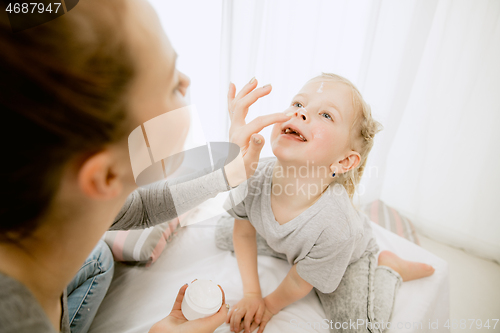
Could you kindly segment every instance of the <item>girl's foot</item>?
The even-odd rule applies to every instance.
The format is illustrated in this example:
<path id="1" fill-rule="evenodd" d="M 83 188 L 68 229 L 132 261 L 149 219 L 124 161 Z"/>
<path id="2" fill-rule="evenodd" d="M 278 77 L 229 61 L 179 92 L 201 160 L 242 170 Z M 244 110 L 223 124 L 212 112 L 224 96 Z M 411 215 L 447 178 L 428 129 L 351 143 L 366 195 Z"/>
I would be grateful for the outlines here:
<path id="1" fill-rule="evenodd" d="M 432 266 L 428 265 L 428 264 L 404 260 L 395 254 L 389 251 L 383 251 L 379 254 L 378 261 L 378 266 L 387 266 L 399 273 L 404 281 L 408 281 L 417 279 L 429 276 L 433 274 L 435 270 Z"/>

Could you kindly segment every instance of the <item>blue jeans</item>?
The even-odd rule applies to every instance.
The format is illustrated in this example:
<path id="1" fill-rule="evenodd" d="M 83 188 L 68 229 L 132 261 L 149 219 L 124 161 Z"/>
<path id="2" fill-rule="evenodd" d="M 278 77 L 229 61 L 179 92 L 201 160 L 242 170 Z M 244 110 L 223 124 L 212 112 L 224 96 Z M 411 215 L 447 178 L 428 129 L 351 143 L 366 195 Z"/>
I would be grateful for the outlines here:
<path id="1" fill-rule="evenodd" d="M 113 256 L 109 247 L 104 241 L 100 240 L 99 242 L 82 266 L 79 271 L 67 287 L 68 303 L 68 312 L 69 316 L 71 333 L 86 333 L 89 329 L 100 305 L 109 287 L 113 277 L 114 267 Z"/>

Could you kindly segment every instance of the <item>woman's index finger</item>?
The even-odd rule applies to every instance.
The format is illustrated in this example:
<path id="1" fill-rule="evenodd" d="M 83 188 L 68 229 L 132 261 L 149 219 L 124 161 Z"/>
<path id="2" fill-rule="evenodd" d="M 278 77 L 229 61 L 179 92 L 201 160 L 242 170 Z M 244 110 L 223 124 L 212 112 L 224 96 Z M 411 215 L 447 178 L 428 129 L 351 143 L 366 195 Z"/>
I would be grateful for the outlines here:
<path id="1" fill-rule="evenodd" d="M 252 134 L 259 133 L 262 129 L 275 123 L 284 122 L 290 119 L 290 116 L 286 116 L 285 114 L 281 113 L 276 113 L 260 116 L 253 120 L 249 123 L 244 126 L 242 130 L 245 137 L 248 136 L 249 138 Z"/>

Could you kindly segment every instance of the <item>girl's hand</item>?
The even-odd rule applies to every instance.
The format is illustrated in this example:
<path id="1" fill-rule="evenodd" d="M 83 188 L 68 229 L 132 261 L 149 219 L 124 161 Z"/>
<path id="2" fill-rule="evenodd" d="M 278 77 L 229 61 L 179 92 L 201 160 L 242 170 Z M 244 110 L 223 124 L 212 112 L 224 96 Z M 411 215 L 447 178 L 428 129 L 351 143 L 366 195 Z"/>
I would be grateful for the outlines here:
<path id="1" fill-rule="evenodd" d="M 226 173 L 229 184 L 233 187 L 241 183 L 253 175 L 258 164 L 260 153 L 264 145 L 264 137 L 258 133 L 264 128 L 274 123 L 285 122 L 291 118 L 283 113 L 276 113 L 257 117 L 246 125 L 245 119 L 247 115 L 249 107 L 253 104 L 260 98 L 269 94 L 272 89 L 270 85 L 255 89 L 258 81 L 254 78 L 247 84 L 242 89 L 236 97 L 236 86 L 231 82 L 228 94 L 228 109 L 231 122 L 231 126 L 229 132 L 229 141 L 236 144 L 240 147 L 240 154 L 242 158 L 238 157 L 232 162 L 225 166 Z"/>
<path id="2" fill-rule="evenodd" d="M 260 293 L 248 293 L 239 301 L 229 313 L 227 318 L 226 323 L 230 323 L 230 330 L 234 332 L 240 332 L 244 328 L 246 333 L 252 332 L 260 323 L 265 310 L 265 303 Z M 243 325 L 241 325 L 243 320 L 244 320 Z"/>
<path id="3" fill-rule="evenodd" d="M 270 301 L 266 298 L 264 298 L 264 302 L 266 306 L 264 313 L 261 320 L 259 329 L 257 333 L 261 333 L 263 332 L 265 327 L 269 321 L 273 316 L 279 312 L 279 311 L 272 310 L 273 308 L 269 302 Z"/>
<path id="4" fill-rule="evenodd" d="M 266 308 L 261 321 L 259 329 L 257 333 L 261 333 L 263 332 L 265 327 L 269 321 L 274 315 L 273 313 L 272 313 Z"/>
<path id="5" fill-rule="evenodd" d="M 220 286 L 223 296 L 222 305 L 218 312 L 212 316 L 195 320 L 189 321 L 184 317 L 181 310 L 181 306 L 184 295 L 187 288 L 187 284 L 180 288 L 179 292 L 171 312 L 169 315 L 159 322 L 158 322 L 150 329 L 149 333 L 211 333 L 222 324 L 224 323 L 228 312 L 228 308 L 225 303 L 225 296 L 224 292 Z"/>

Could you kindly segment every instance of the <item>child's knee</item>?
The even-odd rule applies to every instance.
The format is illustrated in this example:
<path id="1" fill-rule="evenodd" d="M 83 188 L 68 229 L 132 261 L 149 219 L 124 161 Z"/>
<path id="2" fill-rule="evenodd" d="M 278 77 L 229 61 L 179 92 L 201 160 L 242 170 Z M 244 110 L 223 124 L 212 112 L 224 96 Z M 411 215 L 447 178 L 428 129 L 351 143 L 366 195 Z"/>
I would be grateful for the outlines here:
<path id="1" fill-rule="evenodd" d="M 90 257 L 96 260 L 98 264 L 101 274 L 107 272 L 114 272 L 114 260 L 112 252 L 108 245 L 102 240 L 100 240 L 92 252 Z"/>
<path id="2" fill-rule="evenodd" d="M 215 232 L 215 239 L 216 247 L 222 250 L 226 250 L 234 252 L 233 238 L 233 231 L 234 219 L 223 216 L 219 220 L 216 227 Z"/>

